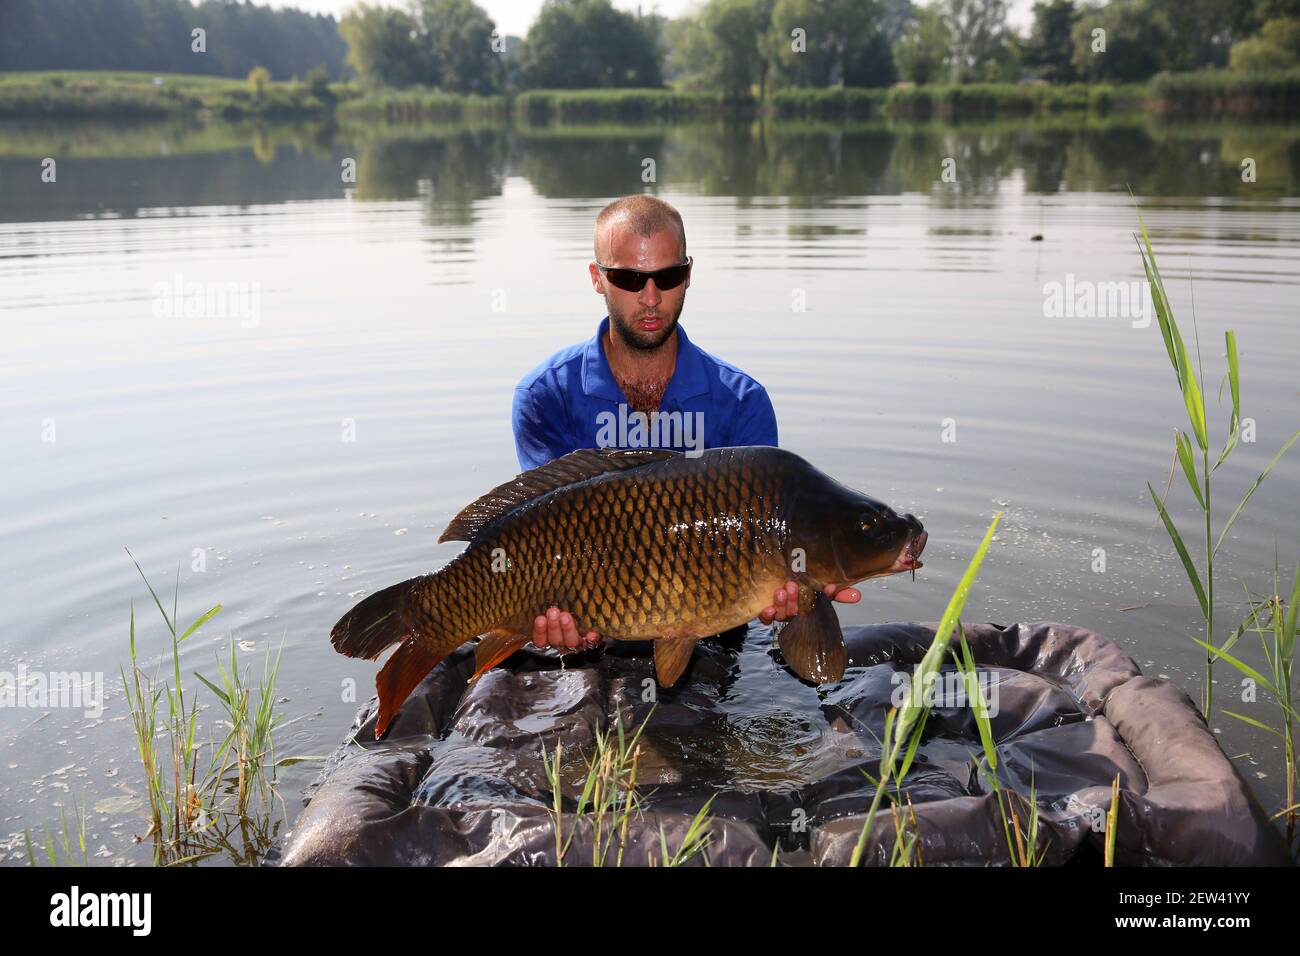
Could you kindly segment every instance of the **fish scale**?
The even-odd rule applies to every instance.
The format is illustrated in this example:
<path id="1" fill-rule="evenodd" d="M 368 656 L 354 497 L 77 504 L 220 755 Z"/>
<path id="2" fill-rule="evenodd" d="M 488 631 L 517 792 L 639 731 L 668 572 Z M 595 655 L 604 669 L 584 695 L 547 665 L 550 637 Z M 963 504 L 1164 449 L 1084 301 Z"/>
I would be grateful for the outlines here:
<path id="1" fill-rule="evenodd" d="M 587 450 L 572 453 L 501 485 L 464 509 L 450 524 L 441 540 L 468 539 L 468 547 L 442 569 L 370 595 L 338 622 L 331 639 L 344 654 L 374 658 L 394 643 L 401 644 L 379 675 L 380 734 L 400 702 L 436 663 L 465 641 L 484 634 L 476 653 L 482 672 L 530 639 L 534 619 L 552 605 L 569 611 L 579 627 L 618 640 L 656 640 L 656 667 L 662 683 L 673 683 L 686 665 L 696 639 L 745 623 L 771 602 L 775 590 L 791 578 L 801 585 L 799 615 L 783 632 L 783 650 L 796 672 L 813 680 L 842 668 L 842 639 L 833 611 L 816 604 L 822 584 L 843 586 L 876 574 L 890 573 L 921 530 L 920 522 L 839 484 L 787 450 L 757 446 L 706 450 L 697 457 L 656 450 Z M 790 556 L 796 547 L 807 556 L 806 569 L 792 569 Z"/>

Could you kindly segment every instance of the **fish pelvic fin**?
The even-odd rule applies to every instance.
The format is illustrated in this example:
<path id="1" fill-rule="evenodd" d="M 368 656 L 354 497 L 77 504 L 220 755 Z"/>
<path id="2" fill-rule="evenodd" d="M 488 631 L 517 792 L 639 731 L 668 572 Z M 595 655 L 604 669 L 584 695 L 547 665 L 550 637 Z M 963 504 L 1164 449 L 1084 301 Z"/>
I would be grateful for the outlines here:
<path id="1" fill-rule="evenodd" d="M 698 639 L 689 637 L 660 638 L 653 642 L 657 681 L 662 686 L 668 687 L 675 684 L 689 663 Z"/>
<path id="2" fill-rule="evenodd" d="M 842 677 L 847 664 L 847 653 L 839 621 L 831 600 L 824 593 L 816 592 L 810 607 L 785 623 L 778 637 L 778 643 L 783 657 L 791 669 L 802 679 L 818 684 L 834 682 Z"/>
<path id="3" fill-rule="evenodd" d="M 382 737 L 401 706 L 420 682 L 454 648 L 440 648 L 427 639 L 411 638 L 401 645 L 387 661 L 377 676 L 376 685 L 379 701 L 379 707 L 375 730 L 375 739 Z"/>
<path id="4" fill-rule="evenodd" d="M 469 679 L 469 683 L 474 683 L 484 673 L 505 660 L 530 641 L 530 637 L 513 631 L 494 630 L 484 635 L 475 649 L 475 658 L 476 670 Z"/>
<path id="5" fill-rule="evenodd" d="M 357 604 L 336 623 L 331 633 L 332 647 L 347 656 L 374 660 L 387 648 L 412 636 L 416 632 L 405 612 L 406 601 L 413 588 L 425 578 L 418 577 L 383 589 L 365 598 Z"/>

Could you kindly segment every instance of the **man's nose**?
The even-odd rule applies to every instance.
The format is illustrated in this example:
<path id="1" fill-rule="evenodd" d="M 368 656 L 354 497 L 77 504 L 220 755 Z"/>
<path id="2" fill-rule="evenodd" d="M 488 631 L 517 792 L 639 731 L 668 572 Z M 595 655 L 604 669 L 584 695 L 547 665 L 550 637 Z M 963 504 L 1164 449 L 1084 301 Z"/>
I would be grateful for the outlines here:
<path id="1" fill-rule="evenodd" d="M 648 279 L 642 291 L 640 298 L 641 305 L 652 306 L 656 305 L 660 302 L 662 297 L 660 291 L 653 279 Z"/>

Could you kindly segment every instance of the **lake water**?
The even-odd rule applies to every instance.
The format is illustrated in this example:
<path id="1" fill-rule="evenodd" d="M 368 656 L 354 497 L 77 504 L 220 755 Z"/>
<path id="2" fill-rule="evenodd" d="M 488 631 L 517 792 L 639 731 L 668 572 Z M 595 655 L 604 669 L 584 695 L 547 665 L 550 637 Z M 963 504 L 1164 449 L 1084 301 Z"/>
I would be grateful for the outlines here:
<path id="1" fill-rule="evenodd" d="M 868 583 L 862 604 L 838 609 L 844 623 L 936 619 L 995 511 L 1005 513 L 966 617 L 1003 623 L 1055 619 L 1095 629 L 1121 644 L 1149 674 L 1167 676 L 1198 700 L 1202 667 L 1194 599 L 1145 490 L 1164 487 L 1183 408 L 1154 318 L 1045 314 L 1046 288 L 1142 280 L 1132 193 L 1141 205 L 1189 346 L 1195 304 L 1215 446 L 1222 445 L 1231 401 L 1218 399 L 1225 328 L 1238 332 L 1244 412 L 1257 430 L 1218 473 L 1218 523 L 1300 421 L 1300 130 L 1268 127 L 1069 120 L 929 127 L 769 124 L 517 129 L 489 126 L 370 129 L 72 126 L 0 126 L 0 483 L 0 671 L 103 673 L 105 711 L 0 707 L 0 861 L 21 863 L 23 828 L 39 832 L 71 798 L 88 803 L 93 863 L 147 862 L 138 760 L 118 678 L 134 601 L 142 657 L 170 646 L 127 548 L 166 596 L 178 576 L 183 624 L 217 602 L 225 609 L 184 647 L 183 668 L 214 676 L 216 654 L 232 635 L 253 674 L 283 644 L 278 696 L 288 717 L 278 756 L 328 754 L 344 732 L 373 680 L 376 664 L 339 657 L 327 642 L 331 624 L 364 594 L 447 562 L 463 545 L 435 541 L 458 508 L 517 471 L 509 420 L 512 385 L 548 353 L 590 335 L 604 312 L 587 279 L 593 216 L 612 197 L 649 188 L 681 209 L 696 266 L 682 321 L 694 341 L 763 381 L 777 409 L 781 443 L 841 480 L 922 517 L 931 536 L 922 573 Z M 1300 555 L 1300 450 L 1284 459 L 1250 503 L 1220 552 L 1220 622 L 1240 620 L 1245 591 L 1268 588 L 1276 555 L 1287 583 Z M 1218 713 L 1211 724 L 1270 813 L 1281 804 L 1281 754 L 1273 738 Z M 1237 674 L 1219 667 L 1216 703 L 1271 723 L 1269 701 L 1241 702 Z M 303 762 L 279 774 L 289 820 L 316 768 Z M 185 290 L 192 282 L 242 291 L 222 307 L 197 309 Z M 1179 477 L 1170 502 L 1191 542 L 1197 509 Z M 56 182 L 41 182 L 44 158 L 56 160 Z M 655 160 L 656 183 L 642 183 L 644 159 Z M 356 159 L 356 183 L 341 181 L 345 160 Z M 1254 160 L 1255 182 L 1241 181 L 1245 158 Z"/>

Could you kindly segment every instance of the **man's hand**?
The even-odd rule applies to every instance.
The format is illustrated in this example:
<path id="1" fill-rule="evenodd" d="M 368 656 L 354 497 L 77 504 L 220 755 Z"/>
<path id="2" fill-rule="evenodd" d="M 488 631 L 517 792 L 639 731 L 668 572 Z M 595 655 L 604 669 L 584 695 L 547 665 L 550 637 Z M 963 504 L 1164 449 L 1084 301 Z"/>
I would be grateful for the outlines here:
<path id="1" fill-rule="evenodd" d="M 789 581 L 775 592 L 773 605 L 762 610 L 759 615 L 760 620 L 765 626 L 775 621 L 784 621 L 798 614 L 798 584 L 794 581 Z M 826 596 L 837 602 L 846 603 L 857 603 L 861 598 L 861 591 L 852 587 L 839 588 L 832 584 L 826 584 L 823 590 Z"/>
<path id="2" fill-rule="evenodd" d="M 571 614 L 552 606 L 545 615 L 536 616 L 531 639 L 533 644 L 539 648 L 551 647 L 564 652 L 588 650 L 598 645 L 602 639 L 596 631 L 590 631 L 580 636 Z"/>
<path id="3" fill-rule="evenodd" d="M 571 614 L 551 606 L 546 614 L 537 616 L 534 623 L 531 641 L 538 648 L 551 647 L 562 652 L 569 652 L 590 650 L 601 642 L 601 636 L 594 630 L 581 635 Z M 798 614 L 798 583 L 790 581 L 774 593 L 773 605 L 761 610 L 759 620 L 766 625 L 776 621 L 785 621 Z M 823 589 L 828 598 L 841 603 L 857 603 L 861 598 L 861 591 L 852 587 L 839 588 L 829 583 Z"/>

